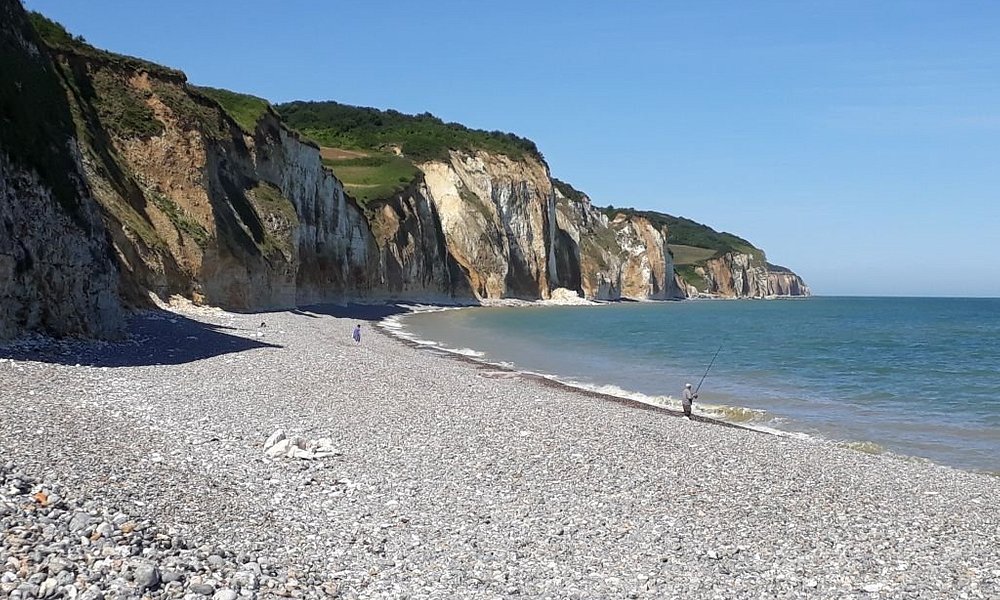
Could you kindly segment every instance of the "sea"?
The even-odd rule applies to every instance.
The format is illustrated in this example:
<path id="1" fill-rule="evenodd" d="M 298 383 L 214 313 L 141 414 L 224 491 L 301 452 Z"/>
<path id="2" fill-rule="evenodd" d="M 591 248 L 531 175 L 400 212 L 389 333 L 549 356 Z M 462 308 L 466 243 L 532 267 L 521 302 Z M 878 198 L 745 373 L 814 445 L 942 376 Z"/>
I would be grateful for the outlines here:
<path id="1" fill-rule="evenodd" d="M 554 379 L 572 386 L 677 408 L 685 382 L 701 386 L 696 410 L 712 417 L 782 434 L 826 440 L 864 452 L 885 453 L 993 474 L 1000 474 L 1000 298 L 811 297 L 799 299 L 755 300 L 692 300 L 677 302 L 611 303 L 587 306 L 524 306 L 421 310 L 385 321 L 386 328 L 427 347 Z"/>

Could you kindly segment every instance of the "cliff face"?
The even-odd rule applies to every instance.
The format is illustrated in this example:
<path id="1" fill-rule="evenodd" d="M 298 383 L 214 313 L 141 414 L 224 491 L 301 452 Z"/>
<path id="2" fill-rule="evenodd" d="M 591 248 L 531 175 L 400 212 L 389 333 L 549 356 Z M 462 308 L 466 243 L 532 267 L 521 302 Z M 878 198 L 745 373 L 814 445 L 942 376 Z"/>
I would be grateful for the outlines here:
<path id="1" fill-rule="evenodd" d="M 811 295 L 811 291 L 802 279 L 796 274 L 790 271 L 782 269 L 778 271 L 770 270 L 768 276 L 768 287 L 771 295 L 778 296 L 807 296 Z"/>
<path id="2" fill-rule="evenodd" d="M 336 300 L 368 294 L 377 262 L 377 249 L 363 212 L 344 193 L 339 181 L 321 165 L 318 149 L 299 140 L 270 113 L 262 114 L 252 132 L 241 129 L 215 102 L 186 85 L 181 74 L 122 57 L 107 59 L 61 50 L 56 54 L 81 136 L 87 184 L 102 207 L 124 273 L 123 294 L 134 304 L 143 304 L 147 290 L 164 297 L 175 293 L 225 308 L 250 310 Z"/>
<path id="3" fill-rule="evenodd" d="M 349 300 L 478 301 L 503 298 L 546 299 L 555 287 L 566 287 L 590 299 L 675 299 L 699 293 L 742 297 L 809 293 L 802 281 L 785 269 L 771 268 L 755 255 L 728 254 L 701 264 L 694 276 L 704 284 L 696 290 L 676 277 L 664 219 L 632 213 L 608 217 L 579 192 L 565 196 L 530 142 L 509 153 L 467 145 L 415 164 L 411 181 L 387 196 L 359 205 L 323 161 L 318 147 L 301 139 L 261 100 L 255 114 L 227 113 L 221 91 L 190 87 L 182 73 L 137 59 L 110 54 L 79 43 L 63 32 L 49 48 L 34 48 L 35 58 L 52 53 L 50 90 L 64 112 L 60 134 L 44 131 L 30 137 L 57 140 L 73 185 L 58 185 L 60 203 L 48 202 L 38 223 L 34 205 L 45 205 L 44 181 L 4 157 L 3 204 L 0 208 L 7 237 L 0 239 L 0 269 L 22 279 L 28 265 L 49 265 L 32 286 L 19 282 L 20 304 L 6 302 L 3 310 L 61 314 L 56 294 L 64 294 L 75 311 L 115 315 L 114 288 L 134 307 L 148 303 L 150 291 L 164 298 L 176 294 L 229 309 L 253 310 Z M 73 241 L 73 235 L 83 239 L 60 250 L 54 239 Z M 2 138 L 5 146 L 21 147 L 27 140 Z M 115 257 L 122 277 L 116 278 L 108 257 Z M 68 280 L 70 270 L 91 275 Z M 62 264 L 63 280 L 51 270 Z"/>
<path id="4" fill-rule="evenodd" d="M 445 243 L 452 258 L 467 276 L 472 292 L 481 300 L 510 297 L 531 299 L 548 297 L 553 268 L 552 253 L 553 232 L 551 224 L 554 200 L 552 185 L 545 166 L 531 158 L 516 161 L 504 156 L 482 152 L 468 153 L 452 151 L 449 162 L 433 161 L 419 165 L 424 175 L 424 187 L 439 216 Z"/>
<path id="5" fill-rule="evenodd" d="M 667 230 L 657 227 L 645 218 L 620 214 L 612 221 L 600 211 L 592 207 L 589 198 L 570 199 L 557 190 L 556 221 L 558 225 L 555 244 L 560 286 L 580 291 L 586 298 L 598 300 L 641 299 L 676 299 L 684 296 L 675 279 L 672 257 L 666 248 Z"/>
<path id="6" fill-rule="evenodd" d="M 255 160 L 251 174 L 267 185 L 274 185 L 281 195 L 273 199 L 270 207 L 258 201 L 254 207 L 279 226 L 270 226 L 269 231 L 282 231 L 282 239 L 287 239 L 287 257 L 296 275 L 294 305 L 367 296 L 378 282 L 372 275 L 379 267 L 378 249 L 364 213 L 345 193 L 339 180 L 328 170 L 322 167 L 318 149 L 301 141 L 297 135 L 285 128 L 271 112 L 259 119 L 251 153 Z M 282 198 L 287 198 L 294 210 L 289 212 Z M 287 299 L 280 303 L 286 307 L 291 304 Z"/>
<path id="7" fill-rule="evenodd" d="M 714 296 L 730 298 L 764 298 L 778 296 L 810 296 L 810 290 L 800 277 L 786 269 L 768 264 L 761 254 L 730 252 L 720 257 L 709 259 L 703 265 L 694 267 L 695 273 L 702 278 L 706 284 L 702 290 L 694 286 L 688 286 L 687 296 L 698 296 L 699 292 Z"/>
<path id="8" fill-rule="evenodd" d="M 448 302 L 452 300 L 474 298 L 467 273 L 451 254 L 441 221 L 427 185 L 420 181 L 392 198 L 371 203 L 367 208 L 370 225 L 378 251 L 377 281 L 373 282 L 373 297 L 387 299 Z"/>
<path id="9" fill-rule="evenodd" d="M 94 201 L 85 188 L 76 149 L 71 116 L 51 61 L 41 46 L 19 2 L 0 0 L 0 125 L 0 339 L 33 330 L 51 334 L 114 338 L 122 333 L 123 319 L 117 292 L 118 276 L 108 249 L 106 233 Z"/>
<path id="10" fill-rule="evenodd" d="M 85 133 L 86 179 L 103 207 L 126 276 L 123 290 L 133 304 L 142 304 L 147 289 L 163 297 L 178 294 L 225 308 L 249 310 L 346 299 L 411 300 L 433 301 L 547 297 L 552 267 L 552 187 L 545 165 L 529 159 L 516 161 L 499 154 L 453 152 L 449 160 L 421 164 L 422 177 L 402 192 L 362 208 L 346 194 L 340 181 L 322 164 L 319 150 L 283 125 L 272 112 L 264 112 L 251 132 L 241 128 L 213 101 L 187 85 L 180 74 L 136 62 L 99 60 L 63 49 L 57 55 L 73 96 L 78 125 Z M 120 124 L 110 109 L 124 104 L 145 121 Z"/>

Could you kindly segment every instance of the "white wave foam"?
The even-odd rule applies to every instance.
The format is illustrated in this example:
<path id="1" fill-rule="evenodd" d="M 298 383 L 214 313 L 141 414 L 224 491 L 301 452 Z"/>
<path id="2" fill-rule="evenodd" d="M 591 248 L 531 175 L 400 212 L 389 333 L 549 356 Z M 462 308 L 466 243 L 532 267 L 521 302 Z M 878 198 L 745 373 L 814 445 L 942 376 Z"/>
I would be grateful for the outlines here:
<path id="1" fill-rule="evenodd" d="M 385 318 L 378 323 L 379 326 L 386 329 L 402 329 L 403 325 L 398 315 L 394 315 Z"/>
<path id="2" fill-rule="evenodd" d="M 471 358 L 483 358 L 487 355 L 482 352 L 468 347 L 454 348 L 443 345 L 438 341 L 419 338 L 406 328 L 405 317 L 412 314 L 421 313 L 441 312 L 469 308 L 464 306 L 451 306 L 445 307 L 429 305 L 405 305 L 410 312 L 389 316 L 381 320 L 378 325 L 391 335 L 410 342 L 419 346 L 428 347 L 441 352 Z"/>
<path id="3" fill-rule="evenodd" d="M 740 425 L 749 429 L 781 437 L 790 438 L 803 441 L 820 442 L 821 440 L 809 434 L 802 432 L 784 430 L 759 424 L 747 423 L 741 423 Z"/>
<path id="4" fill-rule="evenodd" d="M 465 356 L 472 357 L 485 357 L 484 353 L 470 348 L 450 349 L 446 348 L 445 350 L 458 354 Z"/>
<path id="5" fill-rule="evenodd" d="M 550 378 L 565 385 L 587 391 L 635 401 L 652 406 L 663 408 L 679 408 L 680 404 L 670 396 L 660 396 L 643 394 L 643 393 L 625 389 L 615 385 L 605 384 L 592 384 L 550 376 Z"/>
<path id="6" fill-rule="evenodd" d="M 594 384 L 564 378 L 548 373 L 519 369 L 515 364 L 505 361 L 487 361 L 485 353 L 471 348 L 450 348 L 432 340 L 420 339 L 406 328 L 405 317 L 412 314 L 461 310 L 471 307 L 462 306 L 406 305 L 409 312 L 384 318 L 379 324 L 389 334 L 439 353 L 457 355 L 497 368 L 526 376 L 546 379 L 572 388 L 634 401 L 654 407 L 678 411 L 682 408 L 680 400 L 668 395 L 650 395 L 609 384 Z M 761 410 L 737 406 L 719 405 L 697 403 L 694 408 L 695 414 L 739 425 L 746 428 L 778 436 L 808 441 L 819 441 L 807 433 L 779 429 L 769 425 L 776 425 L 784 420 Z"/>

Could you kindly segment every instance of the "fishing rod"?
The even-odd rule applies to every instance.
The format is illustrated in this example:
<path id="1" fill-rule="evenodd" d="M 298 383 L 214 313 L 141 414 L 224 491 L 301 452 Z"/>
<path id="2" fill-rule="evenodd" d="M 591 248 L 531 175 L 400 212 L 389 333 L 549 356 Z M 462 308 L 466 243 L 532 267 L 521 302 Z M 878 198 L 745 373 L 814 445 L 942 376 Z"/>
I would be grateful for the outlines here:
<path id="1" fill-rule="evenodd" d="M 705 372 L 702 377 L 693 393 L 697 394 L 704 381 L 713 365 L 723 346 L 724 342 L 719 344 L 720 345 L 713 357 Z"/>

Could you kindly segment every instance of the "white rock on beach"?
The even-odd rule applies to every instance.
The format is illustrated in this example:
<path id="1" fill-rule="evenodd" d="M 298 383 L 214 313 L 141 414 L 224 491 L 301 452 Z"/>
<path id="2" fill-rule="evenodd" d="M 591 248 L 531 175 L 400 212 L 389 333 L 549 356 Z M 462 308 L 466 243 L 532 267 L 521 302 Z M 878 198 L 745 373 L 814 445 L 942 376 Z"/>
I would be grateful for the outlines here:
<path id="1" fill-rule="evenodd" d="M 264 443 L 264 451 L 267 456 L 274 458 L 283 457 L 304 460 L 311 460 L 343 455 L 334 447 L 332 438 L 325 437 L 315 440 L 310 440 L 299 437 L 287 438 L 283 430 L 279 429 L 272 433 Z"/>
<path id="2" fill-rule="evenodd" d="M 264 444 L 265 451 L 269 449 L 279 442 L 286 439 L 286 435 L 282 429 L 278 429 L 271 434 L 267 439 Z"/>
<path id="3" fill-rule="evenodd" d="M 265 449 L 265 454 L 270 457 L 274 458 L 282 456 L 288 453 L 288 452 L 292 447 L 292 440 L 287 439 L 281 439 Z"/>

